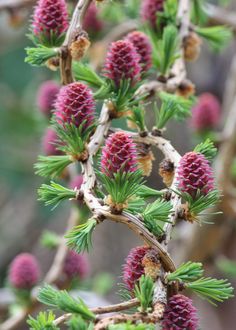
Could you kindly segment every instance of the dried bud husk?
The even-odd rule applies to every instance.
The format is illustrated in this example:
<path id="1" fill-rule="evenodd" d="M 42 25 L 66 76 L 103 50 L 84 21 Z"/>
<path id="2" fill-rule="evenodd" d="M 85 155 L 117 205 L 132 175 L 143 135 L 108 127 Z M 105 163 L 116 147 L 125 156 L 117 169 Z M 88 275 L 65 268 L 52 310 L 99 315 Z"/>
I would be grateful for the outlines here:
<path id="1" fill-rule="evenodd" d="M 172 184 L 174 176 L 174 166 L 173 162 L 172 162 L 168 159 L 164 159 L 160 164 L 159 169 L 159 173 L 163 180 L 164 184 L 168 187 L 170 187 Z"/>
<path id="2" fill-rule="evenodd" d="M 123 111 L 118 111 L 118 110 L 115 106 L 113 102 L 109 101 L 107 102 L 107 106 L 109 113 L 109 115 L 111 119 L 116 119 L 129 116 L 133 113 L 132 112 L 131 110 Z M 128 123 L 128 120 L 127 121 Z"/>
<path id="3" fill-rule="evenodd" d="M 192 223 L 196 221 L 197 221 L 197 217 L 192 213 L 190 212 L 188 203 L 185 203 L 181 205 L 179 210 L 178 211 L 178 217 L 181 219 L 189 222 Z"/>
<path id="4" fill-rule="evenodd" d="M 139 167 L 142 171 L 144 176 L 150 176 L 152 169 L 152 163 L 155 159 L 155 158 L 152 151 L 151 152 L 150 146 L 148 146 L 145 144 L 138 144 L 137 147 L 137 151 L 138 155 L 137 159 L 138 163 L 138 169 Z"/>
<path id="5" fill-rule="evenodd" d="M 58 57 L 54 57 L 49 59 L 48 59 L 45 64 L 46 64 L 47 68 L 48 68 L 52 71 L 57 71 L 59 67 L 60 62 Z"/>
<path id="6" fill-rule="evenodd" d="M 201 48 L 202 41 L 201 40 L 195 32 L 190 32 L 186 37 L 184 40 L 184 57 L 186 61 L 196 61 L 199 56 Z"/>
<path id="7" fill-rule="evenodd" d="M 122 203 L 117 203 L 113 201 L 110 195 L 108 195 L 105 199 L 105 201 L 104 201 L 106 205 L 110 206 L 111 213 L 116 214 L 121 214 L 123 210 L 124 209 L 128 207 L 128 202 Z"/>
<path id="8" fill-rule="evenodd" d="M 187 80 L 182 81 L 180 85 L 178 87 L 176 91 L 176 94 L 183 97 L 188 98 L 193 95 L 195 94 L 195 86 L 190 80 L 186 79 Z"/>
<path id="9" fill-rule="evenodd" d="M 160 275 L 161 267 L 161 263 L 159 255 L 157 251 L 153 249 L 149 249 L 143 258 L 142 261 L 142 265 L 144 268 L 145 275 L 150 276 L 154 282 Z"/>
<path id="10" fill-rule="evenodd" d="M 86 33 L 80 33 L 75 39 L 72 43 L 69 49 L 70 49 L 70 53 L 73 60 L 78 61 L 82 59 L 90 46 L 90 42 Z"/>
<path id="11" fill-rule="evenodd" d="M 137 130 L 138 127 L 137 126 L 135 122 L 129 119 L 127 119 L 126 124 L 127 122 L 127 127 L 133 130 Z M 128 117 L 132 117 L 133 114 L 132 110 L 127 110 L 126 114 Z"/>

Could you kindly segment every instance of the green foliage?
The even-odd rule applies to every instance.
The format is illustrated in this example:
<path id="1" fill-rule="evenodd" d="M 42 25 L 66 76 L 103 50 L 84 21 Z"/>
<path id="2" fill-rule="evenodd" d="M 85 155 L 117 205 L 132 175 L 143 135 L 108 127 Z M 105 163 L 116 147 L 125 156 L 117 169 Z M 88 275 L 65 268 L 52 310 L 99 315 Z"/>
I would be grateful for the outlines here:
<path id="1" fill-rule="evenodd" d="M 39 66 L 44 65 L 47 60 L 56 56 L 58 56 L 58 49 L 56 48 L 48 48 L 44 46 L 39 46 L 36 48 L 26 48 L 27 57 L 25 58 L 25 62 L 30 64 L 33 66 Z"/>
<path id="2" fill-rule="evenodd" d="M 140 304 L 140 308 L 139 308 L 141 312 L 146 312 L 149 310 L 152 303 L 153 296 L 154 292 L 154 284 L 152 279 L 148 276 L 142 275 L 138 283 L 138 284 L 135 285 L 134 292 L 137 299 L 139 300 Z"/>
<path id="3" fill-rule="evenodd" d="M 162 223 L 168 222 L 168 218 L 172 208 L 172 206 L 170 202 L 159 199 L 157 199 L 154 203 L 148 204 L 144 211 L 142 213 L 142 218 L 143 216 L 145 226 L 155 235 L 157 236 L 161 234 L 163 232 L 161 224 L 158 222 L 164 222 Z"/>
<path id="4" fill-rule="evenodd" d="M 201 277 L 203 273 L 202 264 L 200 263 L 193 262 L 189 261 L 189 262 L 184 263 L 180 266 L 173 272 L 168 274 L 167 277 L 168 282 L 175 281 L 186 282 L 190 282 L 195 280 Z"/>
<path id="5" fill-rule="evenodd" d="M 208 193 L 208 194 L 204 196 L 199 193 L 195 199 L 194 199 L 189 195 L 188 195 L 187 199 L 185 194 L 185 200 L 188 202 L 189 206 L 189 210 L 192 214 L 197 215 L 203 211 L 209 208 L 213 207 L 219 202 L 220 196 L 219 191 L 217 190 L 213 190 Z M 217 214 L 222 213 L 220 212 L 218 213 L 209 213 L 212 214 Z"/>
<path id="6" fill-rule="evenodd" d="M 38 301 L 46 305 L 54 308 L 58 308 L 58 309 L 68 313 L 72 313 L 80 315 L 83 319 L 87 320 L 91 320 L 95 319 L 95 316 L 89 309 L 82 300 L 83 299 L 79 298 L 76 299 L 70 296 L 67 291 L 63 290 L 58 290 L 49 285 L 44 285 L 39 291 L 38 297 Z"/>
<path id="7" fill-rule="evenodd" d="M 147 95 L 147 94 L 140 95 L 139 97 L 134 97 L 135 93 L 140 86 L 141 82 L 138 83 L 133 86 L 130 81 L 129 79 L 125 79 L 120 82 L 119 88 L 117 88 L 114 82 L 110 80 L 111 91 L 110 92 L 108 96 L 111 100 L 117 112 L 121 112 L 131 108 L 134 106 L 138 106 L 139 102 L 143 100 Z"/>
<path id="8" fill-rule="evenodd" d="M 72 316 L 69 321 L 66 322 L 67 327 L 68 325 L 68 330 L 93 330 L 94 328 L 94 324 L 91 322 L 87 323 L 89 322 L 84 321 L 82 317 L 77 315 L 72 315 Z"/>
<path id="9" fill-rule="evenodd" d="M 164 28 L 163 36 L 161 40 L 156 37 L 154 33 L 149 31 L 149 35 L 152 42 L 153 50 L 153 62 L 155 66 L 159 70 L 161 75 L 166 76 L 168 73 L 175 60 L 179 57 L 179 50 L 178 33 L 177 28 L 173 25 L 168 25 L 168 26 Z"/>
<path id="10" fill-rule="evenodd" d="M 86 150 L 86 143 L 95 127 L 95 125 L 90 125 L 87 129 L 86 126 L 86 121 L 82 122 L 78 127 L 73 123 L 74 119 L 72 117 L 72 123 L 63 123 L 63 125 L 58 124 L 54 118 L 53 121 L 53 125 L 57 133 L 58 139 L 58 149 L 62 151 L 67 154 L 72 155 L 75 159 L 79 157 L 82 152 Z"/>
<path id="11" fill-rule="evenodd" d="M 140 8 L 140 0 L 127 0 L 129 1 L 125 1 L 124 6 L 124 10 L 127 16 L 131 18 L 136 19 L 138 17 Z M 123 5 L 122 8 L 123 10 Z"/>
<path id="12" fill-rule="evenodd" d="M 198 215 L 203 211 L 209 208 L 213 207 L 218 203 L 220 199 L 220 195 L 219 191 L 216 189 L 211 191 L 206 195 L 201 195 L 200 189 L 194 198 L 189 194 L 187 193 L 183 193 L 175 190 L 174 192 L 178 194 L 178 195 L 182 197 L 182 199 L 186 201 L 188 205 L 189 213 L 196 219 L 194 220 L 198 220 Z M 208 214 L 221 214 L 221 212 L 209 212 L 211 213 L 207 213 Z M 206 215 L 206 213 L 203 213 L 205 214 L 200 214 L 202 215 Z"/>
<path id="13" fill-rule="evenodd" d="M 42 184 L 40 188 L 38 190 L 39 199 L 40 201 L 44 201 L 46 205 L 54 205 L 53 209 L 55 209 L 62 201 L 76 198 L 76 191 L 71 189 L 69 189 L 51 180 L 50 185 L 46 184 Z"/>
<path id="14" fill-rule="evenodd" d="M 173 101 L 169 100 L 169 101 L 164 102 L 163 101 L 160 109 L 159 110 L 156 104 L 155 104 L 154 108 L 156 120 L 156 125 L 157 129 L 161 129 L 165 127 L 166 123 L 173 117 L 177 109 L 175 104 Z"/>
<path id="15" fill-rule="evenodd" d="M 119 324 L 109 325 L 108 330 L 155 330 L 156 328 L 157 327 L 153 324 L 149 324 L 143 323 L 135 324 L 125 323 L 121 323 Z"/>
<path id="16" fill-rule="evenodd" d="M 178 2 L 175 0 L 165 0 L 163 4 L 164 5 L 163 12 L 158 12 L 157 15 L 157 24 L 161 31 L 161 27 L 164 23 L 165 26 L 171 24 L 175 24 L 176 22 L 176 17 L 178 6 Z"/>
<path id="17" fill-rule="evenodd" d="M 40 312 L 35 320 L 32 316 L 29 316 L 27 323 L 30 327 L 30 330 L 59 330 L 59 328 L 53 324 L 54 319 L 55 321 L 55 316 L 52 311 L 47 312 Z"/>
<path id="18" fill-rule="evenodd" d="M 146 131 L 145 120 L 145 112 L 143 108 L 139 107 L 134 107 L 132 110 L 131 108 L 132 114 L 126 118 L 136 124 L 140 132 Z"/>
<path id="19" fill-rule="evenodd" d="M 137 193 L 139 189 L 141 184 L 143 183 L 142 172 L 141 170 L 137 170 L 133 172 L 124 172 L 122 169 L 116 173 L 114 173 L 112 177 L 110 177 L 103 173 L 97 173 L 99 178 L 103 184 L 105 189 L 109 195 L 110 195 L 113 202 L 118 204 L 122 204 L 126 202 L 133 196 Z"/>
<path id="20" fill-rule="evenodd" d="M 209 302 L 214 305 L 216 305 L 216 302 L 222 302 L 234 296 L 233 293 L 233 289 L 230 283 L 226 280 L 219 280 L 211 278 L 201 278 L 197 280 L 186 284 L 186 287 L 192 290 L 193 291 L 202 298 L 207 300 Z"/>
<path id="21" fill-rule="evenodd" d="M 39 35 L 36 36 L 33 32 L 34 31 L 30 31 L 30 34 L 27 34 L 27 36 L 35 45 L 39 47 L 44 46 L 48 48 L 59 47 L 61 46 L 63 42 L 65 37 L 65 33 L 63 33 L 58 36 L 58 33 L 52 30 L 50 30 L 50 34 L 49 36 L 47 30 L 46 32 L 42 31 Z"/>
<path id="22" fill-rule="evenodd" d="M 156 125 L 158 129 L 162 129 L 171 118 L 175 118 L 177 120 L 182 120 L 187 117 L 190 116 L 190 109 L 193 103 L 192 100 L 186 99 L 182 97 L 175 95 L 170 94 L 165 92 L 161 92 L 160 95 L 161 101 L 162 99 L 162 104 L 160 109 L 155 105 L 154 109 L 156 117 Z"/>
<path id="23" fill-rule="evenodd" d="M 141 185 L 139 188 L 139 189 L 136 194 L 138 196 L 141 198 L 162 197 L 165 192 L 166 191 L 159 191 L 151 188 L 145 185 Z"/>
<path id="24" fill-rule="evenodd" d="M 97 222 L 95 219 L 91 218 L 86 223 L 76 226 L 65 236 L 67 239 L 67 245 L 78 253 L 79 253 L 90 250 L 92 246 L 92 234 Z"/>
<path id="25" fill-rule="evenodd" d="M 235 278 L 236 278 L 236 262 L 229 259 L 225 257 L 221 257 L 217 259 L 216 264 L 218 269 L 222 272 L 228 276 Z"/>
<path id="26" fill-rule="evenodd" d="M 199 35 L 207 40 L 212 48 L 217 51 L 226 46 L 232 39 L 232 33 L 231 29 L 225 26 L 215 26 L 211 27 L 196 27 L 196 31 Z"/>
<path id="27" fill-rule="evenodd" d="M 68 330 L 88 330 L 88 325 L 86 321 L 84 321 L 82 317 L 77 315 L 73 315 L 70 319 L 70 320 L 67 321 L 66 324 L 68 326 Z"/>
<path id="28" fill-rule="evenodd" d="M 52 178 L 59 177 L 67 166 L 72 163 L 72 158 L 68 155 L 62 155 L 58 156 L 54 155 L 52 156 L 38 156 L 38 162 L 33 166 L 36 170 L 36 174 L 41 176 L 44 177 L 50 177 Z"/>
<path id="29" fill-rule="evenodd" d="M 203 154 L 207 160 L 208 159 L 210 161 L 215 157 L 217 153 L 217 149 L 214 145 L 212 141 L 209 138 L 202 142 L 196 146 L 194 150 L 195 152 Z"/>
<path id="30" fill-rule="evenodd" d="M 174 118 L 177 120 L 181 120 L 185 119 L 191 115 L 191 109 L 194 103 L 194 99 L 187 98 L 165 92 L 161 92 L 160 91 L 159 96 L 163 103 L 164 102 L 172 101 L 175 105 L 176 109 L 176 111 L 174 114 Z"/>
<path id="31" fill-rule="evenodd" d="M 192 0 L 191 17 L 191 21 L 197 25 L 201 25 L 205 23 L 206 23 L 207 19 L 207 15 L 205 10 L 204 5 L 205 0 Z"/>
<path id="32" fill-rule="evenodd" d="M 102 272 L 95 276 L 93 280 L 93 291 L 103 296 L 105 295 L 111 290 L 114 283 L 114 279 L 112 275 L 111 274 L 106 272 Z"/>
<path id="33" fill-rule="evenodd" d="M 73 65 L 73 72 L 76 80 L 86 82 L 92 87 L 97 88 L 101 88 L 107 82 L 99 76 L 88 64 L 84 64 L 81 62 L 74 62 Z"/>
<path id="34" fill-rule="evenodd" d="M 51 249 L 56 248 L 59 244 L 61 240 L 61 237 L 54 232 L 46 230 L 42 233 L 40 240 L 41 245 L 47 248 Z"/>
<path id="35" fill-rule="evenodd" d="M 101 14 L 101 19 L 109 23 L 116 24 L 120 23 L 121 22 L 125 19 L 125 14 L 124 16 L 125 10 L 125 4 L 120 2 L 121 1 L 112 1 L 112 5 L 110 2 L 107 2 L 103 3 Z"/>
<path id="36" fill-rule="evenodd" d="M 146 205 L 146 203 L 144 199 L 143 198 L 135 197 L 131 199 L 130 199 L 128 203 L 128 208 L 126 209 L 130 212 L 135 214 L 140 213 L 140 210 L 143 210 Z"/>

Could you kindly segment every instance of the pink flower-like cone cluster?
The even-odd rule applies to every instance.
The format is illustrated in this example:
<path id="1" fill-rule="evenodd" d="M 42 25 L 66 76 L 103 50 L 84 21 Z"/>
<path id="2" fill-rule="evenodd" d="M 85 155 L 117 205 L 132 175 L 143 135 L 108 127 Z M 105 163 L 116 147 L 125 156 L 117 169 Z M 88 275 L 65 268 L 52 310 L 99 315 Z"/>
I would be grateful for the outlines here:
<path id="1" fill-rule="evenodd" d="M 124 172 L 134 172 L 137 168 L 137 156 L 136 149 L 135 145 L 129 135 L 123 132 L 117 132 L 110 135 L 106 141 L 106 143 L 102 150 L 101 163 L 101 171 L 105 174 L 110 177 L 115 173 L 121 170 Z"/>
<path id="2" fill-rule="evenodd" d="M 52 113 L 52 110 L 54 107 L 55 100 L 58 93 L 60 89 L 60 87 L 56 82 L 52 80 L 48 80 L 48 81 L 43 82 L 40 86 L 37 93 L 37 105 L 39 109 L 45 116 L 50 117 Z"/>
<path id="3" fill-rule="evenodd" d="M 110 79 L 114 81 L 115 85 L 118 87 L 120 86 L 121 80 L 130 80 L 132 86 L 133 85 L 140 80 L 141 67 L 139 61 L 140 63 L 140 57 L 132 43 L 126 40 L 119 40 L 112 43 L 110 46 L 106 57 L 104 71 L 104 75 Z"/>
<path id="4" fill-rule="evenodd" d="M 83 23 L 83 29 L 90 34 L 94 34 L 93 35 L 98 33 L 102 30 L 103 26 L 104 25 L 102 21 L 98 16 L 98 9 L 94 2 L 92 2 L 88 8 L 85 15 Z"/>
<path id="5" fill-rule="evenodd" d="M 134 46 L 137 52 L 140 56 L 140 61 L 142 72 L 146 72 L 151 67 L 152 63 L 152 47 L 149 39 L 147 35 L 142 32 L 138 31 L 135 31 L 128 34 L 125 39 L 132 43 Z"/>
<path id="6" fill-rule="evenodd" d="M 58 37 L 66 31 L 68 27 L 68 14 L 65 0 L 38 0 L 37 4 L 34 11 L 33 17 L 33 21 L 32 26 L 34 35 L 43 40 L 45 38 L 49 40 L 53 34 L 56 37 Z"/>
<path id="7" fill-rule="evenodd" d="M 162 330 L 198 330 L 198 321 L 197 312 L 196 308 L 192 305 L 192 300 L 185 296 L 180 294 L 178 294 L 173 296 L 169 299 L 168 304 L 165 310 L 163 319 L 162 324 Z"/>
<path id="8" fill-rule="evenodd" d="M 35 257 L 32 255 L 28 253 L 22 253 L 15 257 L 10 266 L 8 278 L 10 283 L 14 288 L 19 289 L 30 289 L 35 285 L 36 285 L 39 279 L 40 273 L 40 271 L 38 263 Z"/>
<path id="9" fill-rule="evenodd" d="M 192 114 L 191 125 L 195 131 L 200 132 L 205 130 L 214 129 L 219 123 L 220 119 L 221 107 L 219 102 L 217 98 L 213 95 L 209 93 L 204 93 L 198 98 L 198 103 L 194 106 L 192 110 Z"/>
<path id="10" fill-rule="evenodd" d="M 140 15 L 143 22 L 147 22 L 154 28 L 156 27 L 157 15 L 158 12 L 162 12 L 163 10 L 164 0 L 143 0 L 142 3 L 140 11 Z"/>
<path id="11" fill-rule="evenodd" d="M 214 181 L 213 172 L 211 167 L 207 159 L 202 154 L 194 152 L 187 152 L 181 159 L 177 171 L 178 189 L 182 192 L 189 193 L 193 198 L 196 197 L 197 191 L 200 191 L 200 195 L 205 195 L 209 192 L 214 189 Z"/>
<path id="12" fill-rule="evenodd" d="M 56 143 L 58 140 L 57 134 L 56 133 L 53 129 L 49 128 L 45 131 L 44 137 L 43 135 L 42 145 L 43 153 L 48 156 L 55 155 L 61 155 L 62 153 L 61 151 L 56 148 Z"/>
<path id="13" fill-rule="evenodd" d="M 90 88 L 83 84 L 78 82 L 74 82 L 65 86 L 61 88 L 58 94 L 55 104 L 55 115 L 58 123 L 62 125 L 66 123 L 76 125 L 78 128 L 83 122 L 83 128 L 85 129 L 94 124 L 95 116 L 95 102 Z"/>
<path id="14" fill-rule="evenodd" d="M 150 249 L 149 247 L 143 246 L 139 246 L 141 247 L 136 247 L 130 250 L 130 251 L 126 259 L 125 264 L 123 270 L 123 281 L 128 289 L 131 291 L 133 291 L 135 285 L 143 274 L 144 274 L 144 266 L 142 265 L 142 261 L 146 254 Z"/>
<path id="15" fill-rule="evenodd" d="M 67 277 L 69 279 L 71 279 L 77 277 L 80 279 L 83 279 L 87 277 L 89 273 L 89 265 L 87 257 L 85 255 L 79 254 L 74 251 L 70 250 L 67 255 L 64 263 L 63 272 Z"/>
<path id="16" fill-rule="evenodd" d="M 80 189 L 81 186 L 83 182 L 83 177 L 82 175 L 78 175 L 76 176 L 70 181 L 69 186 L 72 189 Z"/>

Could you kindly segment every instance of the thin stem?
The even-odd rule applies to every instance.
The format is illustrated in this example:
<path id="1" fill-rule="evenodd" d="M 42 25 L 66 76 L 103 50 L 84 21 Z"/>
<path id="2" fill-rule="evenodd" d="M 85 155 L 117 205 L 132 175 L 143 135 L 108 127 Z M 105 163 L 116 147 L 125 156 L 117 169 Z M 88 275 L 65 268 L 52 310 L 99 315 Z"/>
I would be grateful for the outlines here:
<path id="1" fill-rule="evenodd" d="M 100 307 L 92 308 L 91 310 L 94 314 L 98 315 L 105 314 L 122 311 L 125 310 L 138 306 L 139 306 L 139 302 L 137 298 L 135 298 L 128 301 L 123 302 L 118 304 Z M 58 318 L 54 321 L 54 325 L 58 325 L 63 323 L 69 319 L 72 315 L 71 313 L 67 313 Z"/>

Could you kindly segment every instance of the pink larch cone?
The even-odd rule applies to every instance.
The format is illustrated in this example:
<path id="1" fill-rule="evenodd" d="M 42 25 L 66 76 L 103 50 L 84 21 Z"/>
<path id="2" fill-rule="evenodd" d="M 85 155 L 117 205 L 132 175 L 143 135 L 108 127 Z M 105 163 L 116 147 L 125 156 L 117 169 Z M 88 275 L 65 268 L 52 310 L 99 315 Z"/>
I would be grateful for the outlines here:
<path id="1" fill-rule="evenodd" d="M 22 253 L 15 257 L 10 266 L 9 272 L 9 276 L 8 276 L 10 284 L 15 288 L 18 289 L 30 289 L 35 285 L 36 285 L 39 279 L 40 271 L 38 263 L 35 257 L 32 255 L 28 253 Z"/>
<path id="2" fill-rule="evenodd" d="M 37 105 L 39 109 L 45 116 L 50 117 L 52 113 L 52 110 L 54 107 L 55 100 L 60 88 L 59 84 L 52 80 L 48 80 L 48 81 L 43 82 L 40 86 L 37 93 Z"/>
<path id="3" fill-rule="evenodd" d="M 144 274 L 144 267 L 142 263 L 142 261 L 146 254 L 150 249 L 149 247 L 143 246 L 139 246 L 141 247 L 136 247 L 130 250 L 130 251 L 126 259 L 123 270 L 123 281 L 128 289 L 131 291 L 133 290 L 135 285 L 143 274 Z"/>
<path id="4" fill-rule="evenodd" d="M 63 271 L 67 278 L 71 279 L 76 277 L 80 279 L 83 279 L 87 277 L 89 273 L 89 265 L 87 257 L 85 255 L 79 254 L 74 251 L 70 250 L 67 255 L 64 264 Z"/>
<path id="5" fill-rule="evenodd" d="M 162 330 L 198 330 L 198 321 L 197 312 L 196 308 L 192 305 L 192 300 L 185 296 L 180 294 L 172 296 L 169 300 L 165 310 L 163 319 L 162 324 Z"/>
<path id="6" fill-rule="evenodd" d="M 58 142 L 58 138 L 56 133 L 53 129 L 49 128 L 45 131 L 44 137 L 43 135 L 42 145 L 43 153 L 48 156 L 53 155 L 58 155 L 62 154 L 62 152 L 56 148 L 56 142 Z"/>
<path id="7" fill-rule="evenodd" d="M 55 104 L 55 115 L 58 122 L 62 125 L 65 123 L 74 124 L 78 127 L 82 124 L 84 129 L 94 124 L 95 116 L 95 103 L 91 89 L 86 86 L 86 85 L 79 82 L 75 82 L 65 86 L 61 88 L 58 94 Z"/>
<path id="8" fill-rule="evenodd" d="M 192 110 L 192 114 L 191 125 L 195 131 L 200 132 L 205 130 L 214 129 L 219 123 L 220 119 L 221 107 L 219 102 L 217 98 L 213 95 L 209 93 L 204 93 L 199 97 L 198 102 L 193 108 Z"/>
<path id="9" fill-rule="evenodd" d="M 139 61 L 140 63 L 140 57 L 132 43 L 126 40 L 118 40 L 120 41 L 113 42 L 110 46 L 106 57 L 104 71 L 104 75 L 114 81 L 115 85 L 119 87 L 122 80 L 130 80 L 131 84 L 133 85 L 140 80 L 141 67 Z"/>
<path id="10" fill-rule="evenodd" d="M 50 42 L 52 35 L 57 38 L 64 33 L 65 33 L 69 25 L 68 22 L 68 14 L 65 0 L 38 0 L 34 11 L 32 25 L 34 35 L 42 42 L 46 40 Z"/>
<path id="11" fill-rule="evenodd" d="M 98 17 L 98 9 L 94 2 L 92 2 L 88 8 L 85 15 L 83 22 L 83 29 L 90 34 L 94 35 L 95 34 L 99 33 L 102 29 L 104 24 L 103 25 L 103 21 Z"/>
<path id="12" fill-rule="evenodd" d="M 107 175 L 111 177 L 115 173 L 121 170 L 125 172 L 134 172 L 137 168 L 137 155 L 135 145 L 129 136 L 129 135 L 123 132 L 117 132 L 110 135 L 106 141 L 106 145 L 102 148 L 101 167 L 101 171 Z"/>
<path id="13" fill-rule="evenodd" d="M 194 198 L 199 190 L 201 195 L 206 195 L 210 191 L 214 189 L 214 181 L 213 172 L 211 167 L 207 159 L 202 154 L 194 152 L 187 152 L 181 159 L 177 171 L 178 188 L 181 192 L 185 192 L 190 194 Z"/>
<path id="14" fill-rule="evenodd" d="M 158 12 L 162 12 L 164 7 L 163 8 L 164 0 L 142 0 L 141 4 L 140 13 L 141 18 L 143 21 L 144 22 L 148 22 L 154 29 L 157 25 L 156 23 L 157 19 L 157 14 Z"/>
<path id="15" fill-rule="evenodd" d="M 128 34 L 125 39 L 132 43 L 134 46 L 137 52 L 140 56 L 140 64 L 142 69 L 142 73 L 147 71 L 151 67 L 152 63 L 152 47 L 149 39 L 147 35 L 142 32 L 138 31 L 135 31 Z"/>

